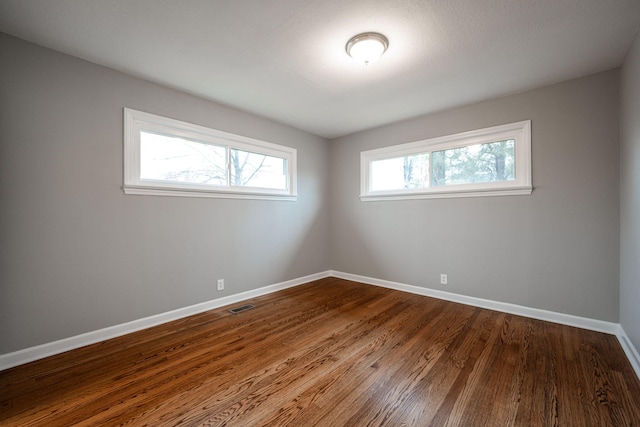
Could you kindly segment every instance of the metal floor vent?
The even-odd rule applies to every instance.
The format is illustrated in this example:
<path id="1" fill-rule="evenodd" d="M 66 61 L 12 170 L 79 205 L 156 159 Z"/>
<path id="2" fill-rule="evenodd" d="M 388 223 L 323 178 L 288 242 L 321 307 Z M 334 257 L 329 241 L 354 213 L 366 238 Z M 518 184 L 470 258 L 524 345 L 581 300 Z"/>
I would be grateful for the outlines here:
<path id="1" fill-rule="evenodd" d="M 234 314 L 240 313 L 245 311 L 248 310 L 255 308 L 255 306 L 251 304 L 246 304 L 248 305 L 245 305 L 231 309 L 229 311 Z"/>

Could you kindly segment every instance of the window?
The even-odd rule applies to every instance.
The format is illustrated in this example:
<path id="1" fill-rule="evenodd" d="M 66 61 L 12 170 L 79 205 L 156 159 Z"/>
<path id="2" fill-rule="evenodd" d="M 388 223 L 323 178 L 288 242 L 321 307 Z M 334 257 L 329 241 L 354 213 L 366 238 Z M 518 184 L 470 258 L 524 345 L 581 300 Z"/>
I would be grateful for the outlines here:
<path id="1" fill-rule="evenodd" d="M 530 120 L 431 139 L 361 152 L 361 196 L 362 201 L 379 200 L 512 195 L 531 194 L 531 155 Z"/>
<path id="2" fill-rule="evenodd" d="M 205 197 L 250 198 L 286 200 L 296 200 L 296 149 L 282 146 L 126 108 L 124 112 L 125 131 L 124 136 L 125 173 L 123 189 L 126 194 Z"/>

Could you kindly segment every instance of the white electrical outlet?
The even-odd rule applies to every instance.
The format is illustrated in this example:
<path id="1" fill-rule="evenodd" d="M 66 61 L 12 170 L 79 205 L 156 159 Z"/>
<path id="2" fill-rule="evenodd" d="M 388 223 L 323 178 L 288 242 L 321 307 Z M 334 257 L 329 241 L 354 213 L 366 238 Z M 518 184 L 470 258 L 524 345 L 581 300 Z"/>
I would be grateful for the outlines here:
<path id="1" fill-rule="evenodd" d="M 442 285 L 446 285 L 448 283 L 448 279 L 447 274 L 440 274 L 440 282 Z"/>
<path id="2" fill-rule="evenodd" d="M 224 279 L 218 279 L 217 282 L 217 290 L 219 291 L 224 290 Z"/>

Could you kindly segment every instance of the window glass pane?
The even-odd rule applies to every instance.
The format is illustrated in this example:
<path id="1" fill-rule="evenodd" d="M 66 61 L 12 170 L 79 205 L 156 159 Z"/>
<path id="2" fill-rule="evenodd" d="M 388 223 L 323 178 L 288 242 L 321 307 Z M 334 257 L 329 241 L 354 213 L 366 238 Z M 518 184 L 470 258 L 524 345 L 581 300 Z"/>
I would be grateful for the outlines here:
<path id="1" fill-rule="evenodd" d="M 166 136 L 142 131 L 140 133 L 141 179 L 213 185 L 226 185 L 226 147 L 175 137 Z"/>
<path id="2" fill-rule="evenodd" d="M 432 162 L 433 186 L 510 181 L 515 180 L 515 140 L 509 140 L 480 144 L 432 152 Z"/>
<path id="3" fill-rule="evenodd" d="M 286 159 L 235 149 L 230 149 L 230 155 L 231 185 L 241 187 L 251 187 L 287 190 L 287 166 Z"/>
<path id="4" fill-rule="evenodd" d="M 429 187 L 429 154 L 423 153 L 413 155 L 372 161 L 370 167 L 370 191 L 377 191 L 407 189 L 424 188 Z"/>

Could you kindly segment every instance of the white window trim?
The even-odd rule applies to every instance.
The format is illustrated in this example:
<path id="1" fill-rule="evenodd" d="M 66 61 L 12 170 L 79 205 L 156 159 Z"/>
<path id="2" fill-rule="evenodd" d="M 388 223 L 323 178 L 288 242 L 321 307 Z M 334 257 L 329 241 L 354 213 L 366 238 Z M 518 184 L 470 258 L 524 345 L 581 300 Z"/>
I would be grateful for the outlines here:
<path id="1" fill-rule="evenodd" d="M 473 197 L 523 195 L 531 194 L 533 190 L 531 176 L 531 120 L 519 122 L 418 141 L 361 152 L 361 187 L 360 200 L 365 201 L 396 200 L 442 198 Z M 500 141 L 514 138 L 516 151 L 515 168 L 515 180 L 511 181 L 465 184 L 413 189 L 407 189 L 376 191 L 370 191 L 370 166 L 372 161 L 405 156 L 412 154 L 426 153 L 465 146 Z"/>
<path id="2" fill-rule="evenodd" d="M 283 146 L 197 125 L 124 107 L 124 193 L 131 195 L 144 195 L 219 198 L 260 199 L 297 201 L 297 149 Z M 227 149 L 239 149 L 286 159 L 288 181 L 286 190 L 228 186 L 214 187 L 189 183 L 180 183 L 140 179 L 140 131 L 148 131 L 197 140 L 227 147 Z"/>

